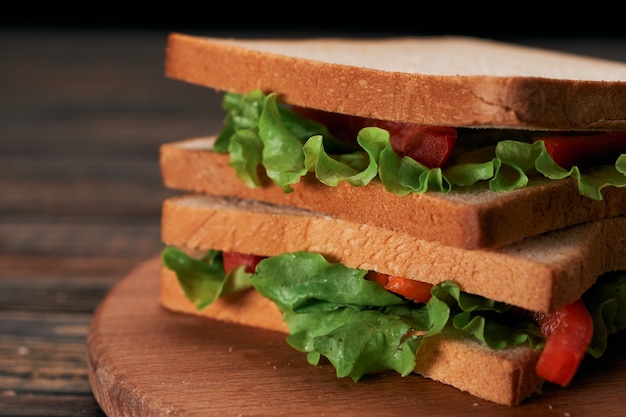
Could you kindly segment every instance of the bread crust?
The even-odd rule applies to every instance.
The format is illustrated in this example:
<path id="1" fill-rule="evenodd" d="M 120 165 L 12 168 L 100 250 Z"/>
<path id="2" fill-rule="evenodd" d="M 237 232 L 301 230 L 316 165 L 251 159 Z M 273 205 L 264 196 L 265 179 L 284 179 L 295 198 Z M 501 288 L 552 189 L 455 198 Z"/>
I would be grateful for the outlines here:
<path id="1" fill-rule="evenodd" d="M 227 195 L 308 209 L 327 214 L 343 219 L 382 227 L 409 234 L 419 239 L 437 241 L 446 245 L 469 249 L 501 247 L 538 234 L 589 221 L 626 214 L 626 188 L 608 187 L 603 190 L 603 200 L 597 201 L 581 195 L 573 179 L 557 180 L 534 180 L 529 187 L 507 192 L 494 192 L 480 186 L 456 190 L 449 194 L 431 192 L 404 196 L 399 196 L 386 191 L 378 181 L 363 187 L 354 187 L 344 182 L 336 187 L 325 186 L 309 175 L 293 187 L 294 192 L 286 193 L 266 178 L 262 179 L 263 187 L 249 189 L 237 176 L 229 165 L 229 156 L 211 152 L 214 136 L 174 142 L 162 145 L 160 151 L 160 165 L 164 185 L 169 188 L 218 195 Z"/>
<path id="2" fill-rule="evenodd" d="M 260 41 L 205 38 L 173 33 L 168 38 L 165 66 L 166 76 L 219 90 L 245 94 L 255 89 L 277 93 L 280 100 L 291 104 L 347 114 L 401 122 L 448 126 L 572 130 L 617 130 L 626 128 L 626 64 L 508 45 L 486 40 L 463 38 L 415 38 L 370 40 L 334 39 Z M 509 71 L 484 75 L 485 71 L 502 67 L 515 68 L 520 66 L 526 67 L 518 73 Z M 395 61 L 404 63 L 394 67 L 378 69 L 372 66 Z M 429 61 L 447 58 L 449 62 L 429 68 Z"/>
<path id="3" fill-rule="evenodd" d="M 519 348 L 496 351 L 487 348 L 458 334 L 445 333 L 425 340 L 419 350 L 415 372 L 423 376 L 455 387 L 482 399 L 509 406 L 516 406 L 533 394 L 540 391 L 543 381 L 535 374 L 534 370 L 540 351 L 527 348 Z M 288 330 L 277 307 L 269 300 L 252 290 L 221 299 L 203 310 L 199 310 L 186 299 L 174 272 L 162 266 L 160 302 L 162 306 L 171 311 L 202 316 L 241 325 L 279 331 L 287 334 Z"/>
<path id="4" fill-rule="evenodd" d="M 162 239 L 166 244 L 200 250 L 216 249 L 268 256 L 303 250 L 320 253 L 332 262 L 340 262 L 350 267 L 406 277 L 435 284 L 444 280 L 455 280 L 464 291 L 534 311 L 551 312 L 579 298 L 604 272 L 626 269 L 626 217 L 611 218 L 585 224 L 547 234 L 496 250 L 469 250 L 449 247 L 433 242 L 418 240 L 408 234 L 391 231 L 387 229 L 343 220 L 309 211 L 252 201 L 203 195 L 191 195 L 164 200 L 162 216 Z"/>

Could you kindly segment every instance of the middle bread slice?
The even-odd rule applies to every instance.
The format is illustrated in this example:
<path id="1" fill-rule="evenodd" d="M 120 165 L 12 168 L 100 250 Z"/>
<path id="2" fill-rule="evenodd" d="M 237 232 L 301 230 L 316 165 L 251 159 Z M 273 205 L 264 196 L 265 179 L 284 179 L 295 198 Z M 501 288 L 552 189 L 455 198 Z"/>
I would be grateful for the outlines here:
<path id="1" fill-rule="evenodd" d="M 244 199 L 206 195 L 187 195 L 168 199 L 164 202 L 162 217 L 162 239 L 165 244 L 202 250 L 214 249 L 268 256 L 297 251 L 308 251 L 320 253 L 331 262 L 341 262 L 346 266 L 414 279 L 434 284 L 450 279 L 458 283 L 462 290 L 533 311 L 552 312 L 577 299 L 596 282 L 599 276 L 606 272 L 626 269 L 626 217 L 614 217 L 586 223 L 533 237 L 502 248 L 473 250 L 458 248 L 416 238 L 409 234 L 367 224 L 345 220 L 307 210 Z"/>

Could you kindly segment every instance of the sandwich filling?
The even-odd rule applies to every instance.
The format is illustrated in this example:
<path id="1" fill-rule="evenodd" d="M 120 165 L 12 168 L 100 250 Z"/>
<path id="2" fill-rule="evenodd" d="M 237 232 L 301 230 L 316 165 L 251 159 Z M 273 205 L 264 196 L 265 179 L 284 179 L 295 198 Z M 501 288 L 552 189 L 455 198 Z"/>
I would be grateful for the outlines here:
<path id="1" fill-rule="evenodd" d="M 492 191 L 505 191 L 525 187 L 531 175 L 539 175 L 556 180 L 572 177 L 576 180 L 581 194 L 596 200 L 602 200 L 602 187 L 626 187 L 626 131 L 606 132 L 562 132 L 459 128 L 415 125 L 342 115 L 278 104 L 277 96 L 256 90 L 246 95 L 226 93 L 222 105 L 227 112 L 225 127 L 215 143 L 215 152 L 230 154 L 230 164 L 241 180 L 251 187 L 260 186 L 258 171 L 262 167 L 271 180 L 287 192 L 309 172 L 313 172 L 321 183 L 332 186 L 344 181 L 354 186 L 362 186 L 378 178 L 386 190 L 401 195 L 430 191 L 449 192 L 456 187 L 466 187 L 484 181 Z"/>
<path id="2" fill-rule="evenodd" d="M 509 349 L 522 346 L 543 350 L 535 371 L 543 379 L 565 386 L 571 381 L 585 353 L 597 358 L 606 350 L 608 335 L 626 328 L 626 272 L 612 272 L 599 277 L 596 284 L 578 300 L 551 314 L 539 314 L 462 291 L 453 280 L 432 285 L 400 277 L 390 277 L 329 262 L 319 254 L 308 252 L 297 252 L 268 257 L 210 250 L 202 256 L 195 257 L 175 247 L 167 247 L 162 254 L 163 265 L 175 272 L 186 297 L 200 310 L 215 302 L 219 297 L 241 291 L 256 290 L 277 305 L 290 332 L 286 340 L 293 348 L 306 353 L 308 362 L 316 366 L 323 356 L 334 366 L 338 377 L 349 377 L 357 382 L 363 375 L 391 370 L 405 376 L 414 370 L 421 340 L 445 332 L 451 332 L 495 350 Z"/>

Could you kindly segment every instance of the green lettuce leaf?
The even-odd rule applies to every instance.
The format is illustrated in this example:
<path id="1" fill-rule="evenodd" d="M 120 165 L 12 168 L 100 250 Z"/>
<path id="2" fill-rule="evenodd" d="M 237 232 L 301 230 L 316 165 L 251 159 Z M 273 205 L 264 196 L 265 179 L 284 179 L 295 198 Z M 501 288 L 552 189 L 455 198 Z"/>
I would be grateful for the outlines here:
<path id="1" fill-rule="evenodd" d="M 602 356 L 606 348 L 609 335 L 626 329 L 626 271 L 621 271 L 604 274 L 595 285 L 583 295 L 583 300 L 587 308 L 593 319 L 594 325 L 594 333 L 590 345 L 587 350 L 587 353 L 596 358 Z"/>
<path id="2" fill-rule="evenodd" d="M 312 353 L 307 356 L 309 363 L 316 365 L 320 355 L 325 356 L 335 368 L 337 377 L 351 377 L 353 381 L 358 381 L 363 375 L 382 371 L 393 370 L 404 376 L 408 375 L 414 370 L 416 361 L 416 352 L 420 341 L 416 338 L 406 337 L 407 333 L 412 329 L 412 324 L 401 317 L 376 310 L 365 309 L 352 312 L 346 321 L 335 321 L 336 325 L 331 328 L 328 333 L 315 337 L 312 341 Z M 346 319 L 343 314 L 338 314 L 342 319 Z M 294 340 L 289 340 L 292 345 Z"/>
<path id="3" fill-rule="evenodd" d="M 221 251 L 210 250 L 200 259 L 196 259 L 178 248 L 172 247 L 166 247 L 161 254 L 162 263 L 169 269 L 175 272 L 179 283 L 186 297 L 200 310 L 215 302 L 220 296 L 251 288 L 250 274 L 245 272 L 243 267 L 234 268 L 228 275 L 224 271 L 222 262 Z"/>
<path id="4" fill-rule="evenodd" d="M 275 94 L 265 95 L 258 89 L 247 95 L 226 94 L 222 103 L 222 108 L 227 111 L 225 127 L 218 137 L 214 146 L 215 152 L 231 154 L 230 164 L 240 179 L 250 187 L 258 187 L 260 183 L 258 176 L 258 168 L 262 165 L 268 177 L 287 192 L 292 192 L 291 184 L 297 183 L 307 172 L 304 162 L 303 145 L 312 136 L 319 135 L 324 138 L 324 146 L 339 152 L 347 152 L 355 148 L 341 143 L 331 136 L 325 126 L 286 110 L 277 104 Z"/>
<path id="5" fill-rule="evenodd" d="M 231 154 L 231 165 L 240 179 L 250 187 L 259 187 L 258 171 L 261 166 L 270 178 L 286 192 L 292 191 L 292 186 L 309 172 L 314 172 L 319 181 L 332 187 L 344 181 L 354 186 L 363 186 L 376 179 L 381 181 L 387 191 L 400 195 L 433 191 L 446 193 L 457 187 L 468 187 L 485 180 L 492 191 L 508 191 L 528 186 L 529 176 L 539 175 L 556 180 L 570 177 L 576 180 L 581 194 L 600 201 L 603 187 L 626 187 L 626 155 L 620 155 L 615 164 L 588 169 L 583 172 L 577 167 L 567 170 L 556 165 L 545 149 L 542 140 L 530 143 L 513 140 L 503 140 L 494 145 L 471 151 L 443 170 L 436 168 L 430 169 L 407 157 L 399 158 L 392 149 L 387 131 L 370 126 L 359 131 L 356 147 L 337 141 L 323 125 L 303 117 L 278 104 L 274 94 L 265 95 L 258 89 L 246 95 L 226 94 L 222 105 L 227 114 L 225 125 L 216 142 L 215 151 Z"/>
<path id="6" fill-rule="evenodd" d="M 479 296 L 462 292 L 456 283 L 449 281 L 445 281 L 433 288 L 432 292 L 434 297 L 443 300 L 448 300 L 447 305 L 456 305 L 459 309 L 452 319 L 452 323 L 455 328 L 473 336 L 492 349 L 499 350 L 512 346 L 527 345 L 539 348 L 543 346 L 544 340 L 538 327 L 533 321 L 517 316 L 505 314 L 512 308 L 508 305 Z M 454 303 L 449 302 L 450 298 L 454 299 Z"/>

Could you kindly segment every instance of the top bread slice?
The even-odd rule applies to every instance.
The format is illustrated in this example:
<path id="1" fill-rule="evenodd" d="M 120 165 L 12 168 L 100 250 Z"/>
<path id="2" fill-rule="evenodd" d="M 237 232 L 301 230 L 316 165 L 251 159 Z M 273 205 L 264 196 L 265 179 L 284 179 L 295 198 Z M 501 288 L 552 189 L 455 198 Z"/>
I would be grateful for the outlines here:
<path id="1" fill-rule="evenodd" d="M 280 100 L 290 104 L 340 113 L 393 121 L 445 126 L 539 130 L 626 130 L 626 64 L 481 39 L 462 37 L 440 37 L 369 39 L 284 39 L 266 40 L 209 38 L 172 33 L 168 39 L 165 67 L 166 76 L 219 90 L 245 94 L 255 89 L 276 93 Z"/>

